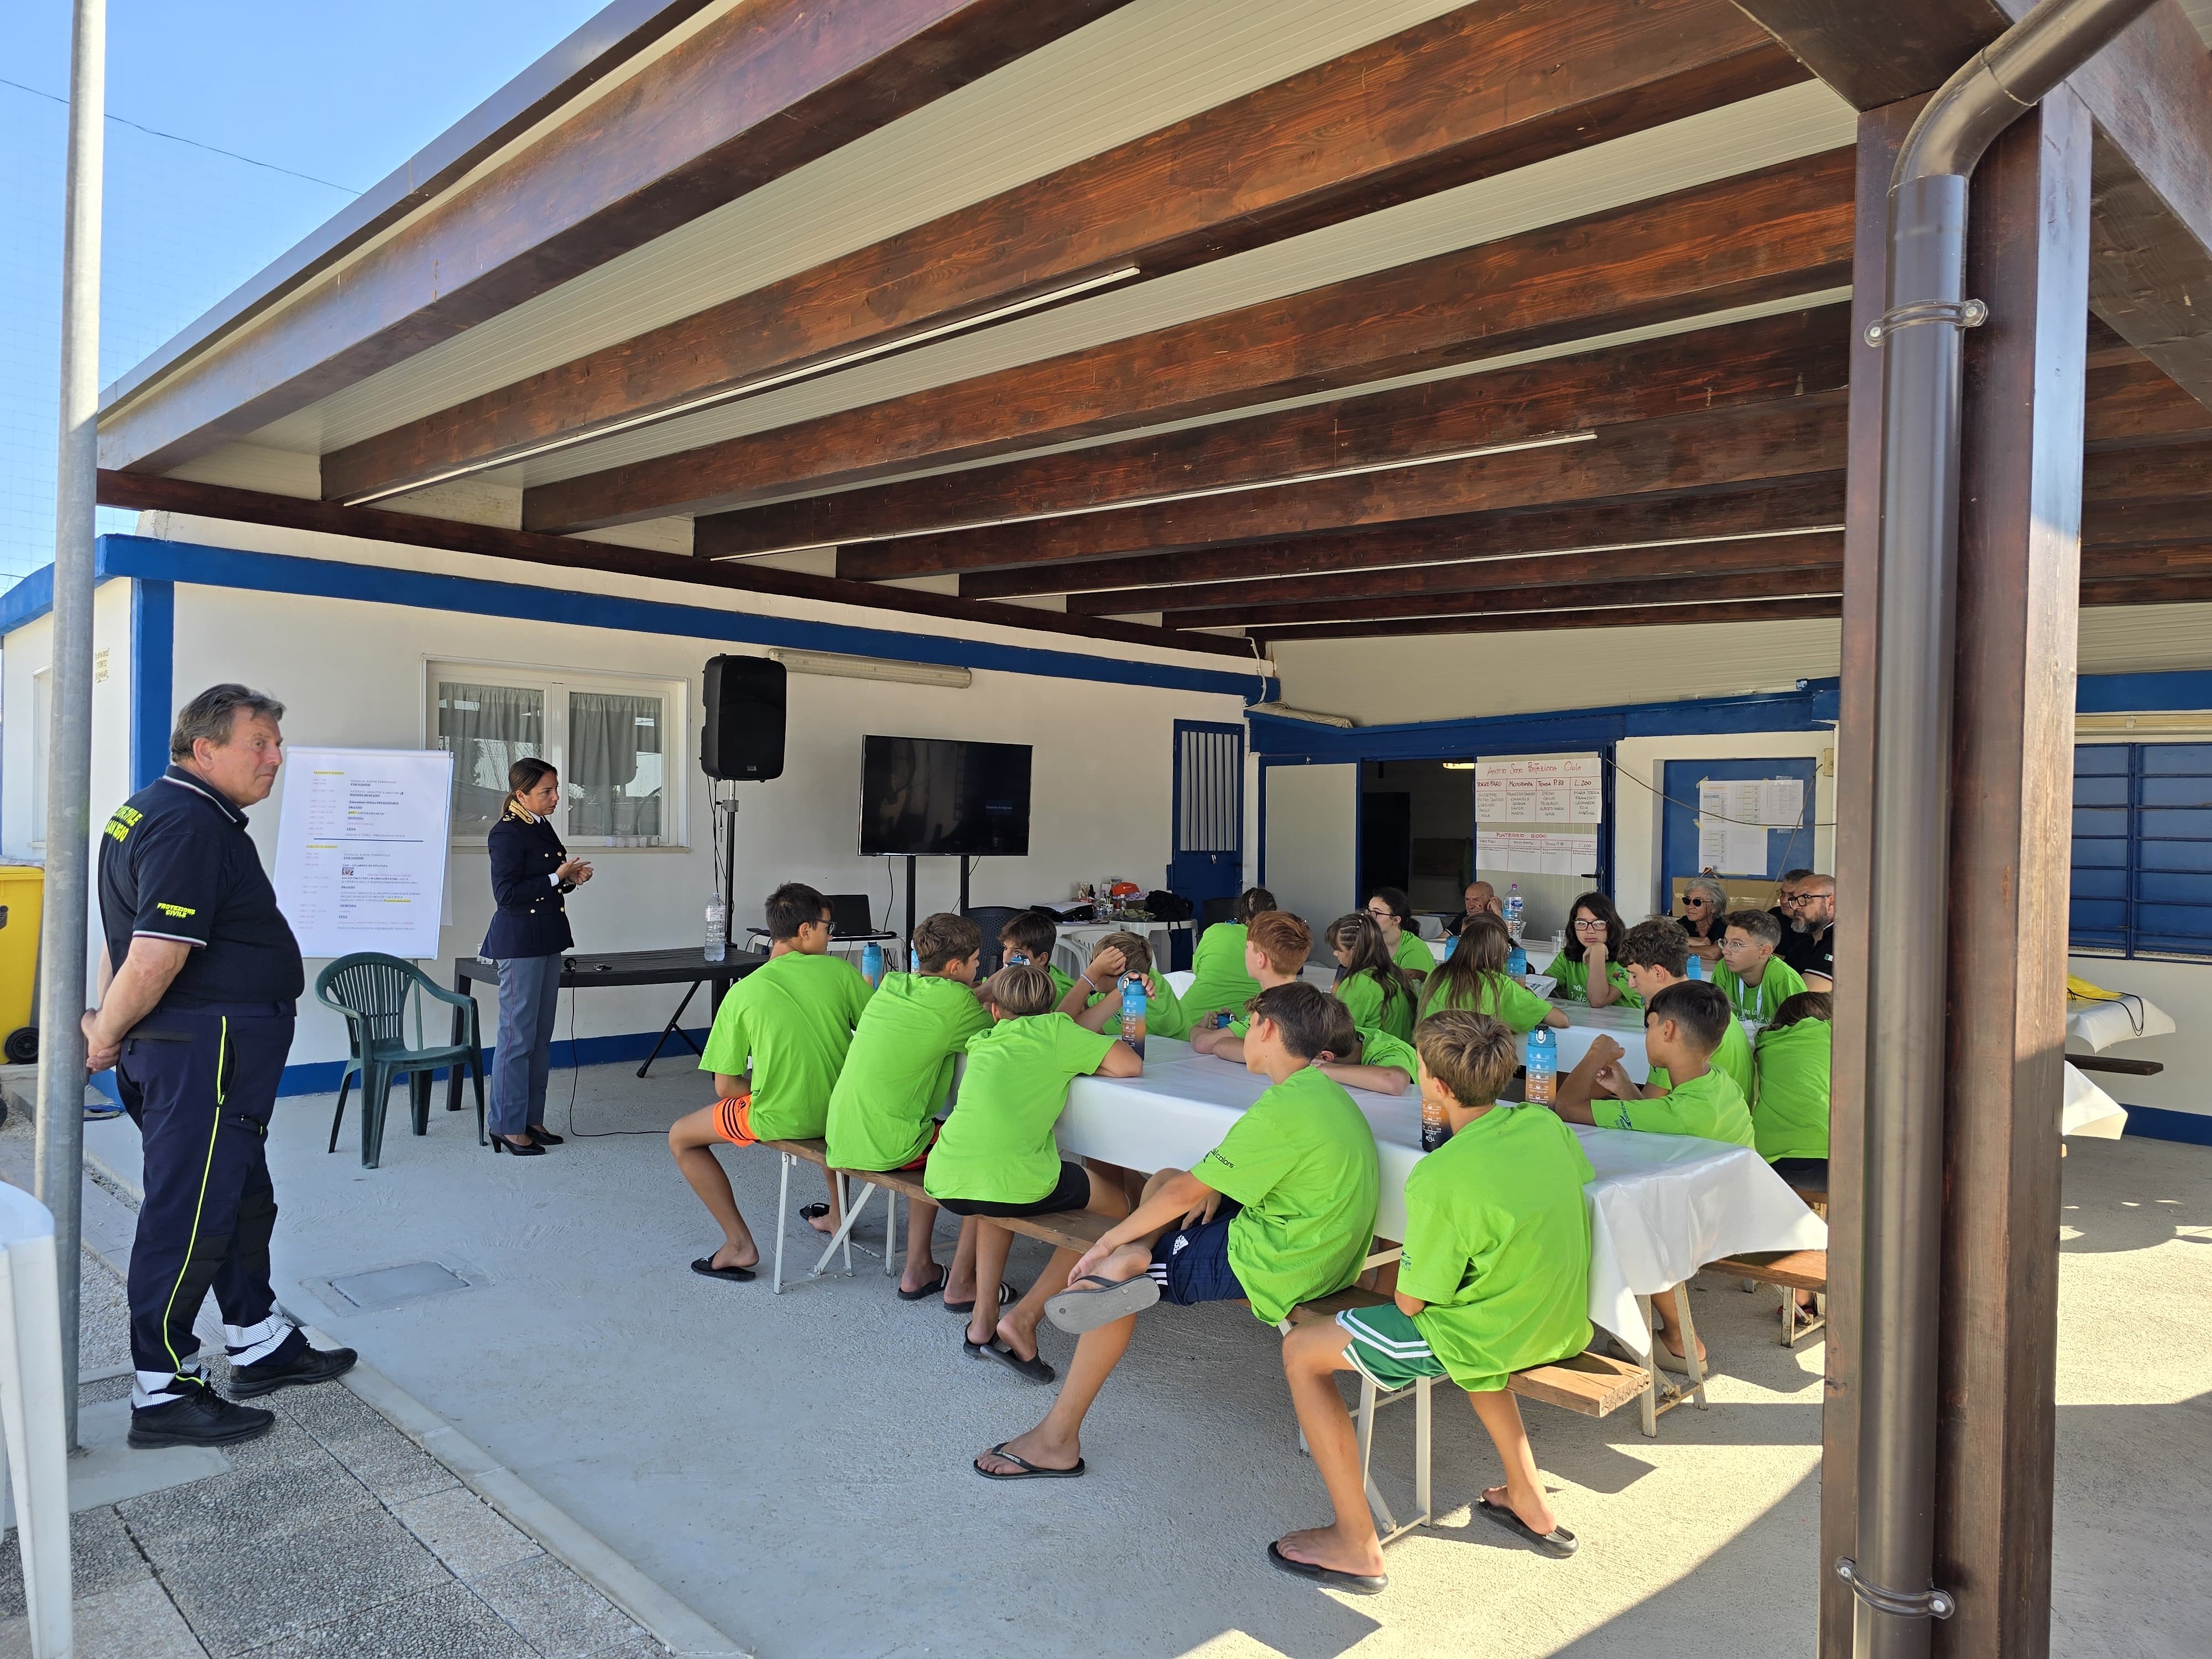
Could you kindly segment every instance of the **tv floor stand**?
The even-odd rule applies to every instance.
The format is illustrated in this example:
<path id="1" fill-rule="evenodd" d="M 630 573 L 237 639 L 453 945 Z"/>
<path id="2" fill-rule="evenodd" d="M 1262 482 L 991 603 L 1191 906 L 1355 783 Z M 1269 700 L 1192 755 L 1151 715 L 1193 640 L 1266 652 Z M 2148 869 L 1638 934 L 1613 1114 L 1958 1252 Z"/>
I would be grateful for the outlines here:
<path id="1" fill-rule="evenodd" d="M 905 951 L 910 950 L 918 920 L 917 910 L 916 880 L 919 855 L 905 855 L 906 870 L 905 945 L 899 953 L 901 960 L 893 965 L 902 969 L 908 965 Z M 960 855 L 959 860 L 959 884 L 957 914 L 965 915 L 969 910 L 971 862 L 970 855 Z"/>

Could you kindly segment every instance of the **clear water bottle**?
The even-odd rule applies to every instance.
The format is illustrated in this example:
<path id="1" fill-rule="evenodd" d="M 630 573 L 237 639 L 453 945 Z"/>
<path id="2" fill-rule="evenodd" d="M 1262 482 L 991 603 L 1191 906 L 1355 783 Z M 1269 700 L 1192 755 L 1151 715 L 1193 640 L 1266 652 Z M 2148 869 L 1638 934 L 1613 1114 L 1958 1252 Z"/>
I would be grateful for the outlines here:
<path id="1" fill-rule="evenodd" d="M 1132 978 L 1123 984 L 1121 1000 L 1121 1038 L 1142 1059 L 1145 1053 L 1147 1001 L 1143 980 Z"/>
<path id="2" fill-rule="evenodd" d="M 1504 917 L 1510 934 L 1516 942 L 1522 938 L 1525 902 L 1516 883 L 1513 883 L 1503 904 Z"/>
<path id="3" fill-rule="evenodd" d="M 721 896 L 716 892 L 705 908 L 704 959 L 709 963 L 721 963 L 726 959 L 727 933 L 727 911 Z"/>
<path id="4" fill-rule="evenodd" d="M 1528 971 L 1528 959 L 1525 948 L 1516 940 L 1510 949 L 1505 969 L 1509 975 L 1517 980 L 1524 978 Z"/>
<path id="5" fill-rule="evenodd" d="M 872 988 L 880 986 L 884 973 L 884 957 L 881 944 L 871 940 L 865 945 L 862 955 L 861 969 L 864 977 Z"/>
<path id="6" fill-rule="evenodd" d="M 1688 954 L 1686 961 L 1686 979 L 1692 981 L 1702 981 L 1705 976 L 1702 958 L 1694 952 Z"/>
<path id="7" fill-rule="evenodd" d="M 1540 1025 L 1528 1035 L 1525 1056 L 1525 1099 L 1528 1103 L 1548 1105 L 1554 1102 L 1556 1092 L 1557 1044 L 1553 1030 Z"/>
<path id="8" fill-rule="evenodd" d="M 1424 1153 L 1435 1152 L 1450 1138 L 1450 1128 L 1441 1103 L 1432 1103 L 1425 1091 L 1422 1095 L 1420 1107 L 1421 1119 L 1420 1144 Z"/>

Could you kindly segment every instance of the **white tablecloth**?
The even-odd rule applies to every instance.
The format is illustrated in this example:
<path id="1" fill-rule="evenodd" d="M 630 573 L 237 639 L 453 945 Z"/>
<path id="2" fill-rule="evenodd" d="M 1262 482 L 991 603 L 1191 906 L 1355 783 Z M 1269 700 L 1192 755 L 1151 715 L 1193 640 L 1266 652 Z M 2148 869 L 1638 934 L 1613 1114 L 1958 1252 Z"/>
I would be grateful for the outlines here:
<path id="1" fill-rule="evenodd" d="M 2064 1097 L 2062 1118 L 2062 1136 L 2081 1135 L 2086 1138 L 2121 1139 L 2126 1127 L 2127 1111 L 2070 1063 L 2064 1067 Z"/>
<path id="2" fill-rule="evenodd" d="M 1682 1283 L 1706 1262 L 1740 1252 L 1826 1248 L 1826 1227 L 1752 1149 L 1689 1138 L 1577 1127 L 1597 1176 L 1587 1188 L 1593 1243 L 1589 1310 L 1593 1322 L 1644 1352 L 1647 1340 L 1634 1299 Z M 1079 1079 L 1073 1083 L 1057 1134 L 1065 1156 L 1093 1158 L 1141 1170 L 1190 1167 L 1217 1144 L 1267 1085 L 1240 1066 L 1197 1054 L 1185 1042 L 1149 1038 L 1145 1073 L 1136 1079 Z M 1404 1237 L 1404 1182 L 1419 1158 L 1418 1097 L 1352 1091 L 1377 1139 L 1382 1178 L 1376 1233 L 1388 1239 Z"/>
<path id="3" fill-rule="evenodd" d="M 2148 1000 L 2126 993 L 2119 1002 L 2069 1000 L 2066 1030 L 2067 1039 L 2082 1043 L 2092 1051 L 2100 1051 L 2119 1042 L 2173 1033 L 2177 1029 L 2171 1017 Z"/>

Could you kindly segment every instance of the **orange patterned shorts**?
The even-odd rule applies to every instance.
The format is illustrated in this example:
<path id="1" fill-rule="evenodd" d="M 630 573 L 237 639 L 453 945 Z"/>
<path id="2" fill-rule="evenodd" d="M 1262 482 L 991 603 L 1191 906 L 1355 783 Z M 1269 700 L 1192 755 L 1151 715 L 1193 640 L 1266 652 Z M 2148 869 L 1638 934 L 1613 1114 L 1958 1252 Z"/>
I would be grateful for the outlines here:
<path id="1" fill-rule="evenodd" d="M 757 1144 L 757 1138 L 750 1130 L 750 1121 L 751 1098 L 749 1093 L 741 1097 L 723 1098 L 718 1101 L 715 1108 L 714 1126 L 717 1133 L 724 1139 L 739 1147 Z"/>

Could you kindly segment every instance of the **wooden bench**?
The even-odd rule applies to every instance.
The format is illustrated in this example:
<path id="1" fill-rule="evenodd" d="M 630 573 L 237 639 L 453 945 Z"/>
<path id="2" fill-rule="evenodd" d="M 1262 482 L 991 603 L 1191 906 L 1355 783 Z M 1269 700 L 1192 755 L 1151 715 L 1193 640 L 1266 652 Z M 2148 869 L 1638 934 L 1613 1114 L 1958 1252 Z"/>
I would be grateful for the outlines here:
<path id="1" fill-rule="evenodd" d="M 1818 1300 L 1811 1311 L 1799 1307 L 1796 1292 L 1805 1290 L 1824 1298 L 1826 1278 L 1826 1250 L 1755 1253 L 1723 1259 L 1710 1264 L 1715 1271 L 1746 1280 L 1780 1286 L 1783 1295 L 1780 1343 L 1792 1348 L 1796 1340 L 1825 1325 L 1825 1312 Z"/>
<path id="2" fill-rule="evenodd" d="M 1377 1515 L 1380 1541 L 1386 1543 L 1432 1520 L 1431 1474 L 1432 1419 L 1431 1378 L 1422 1378 L 1412 1386 L 1383 1395 L 1372 1380 L 1362 1375 L 1358 1425 L 1360 1467 L 1368 1499 Z M 1653 1379 L 1644 1369 L 1592 1350 L 1510 1375 L 1507 1386 L 1511 1393 L 1587 1416 L 1601 1418 L 1650 1394 Z M 1374 1420 L 1376 1408 L 1411 1395 L 1415 1401 L 1415 1500 L 1419 1512 L 1414 1519 L 1398 1524 L 1370 1474 Z M 1363 1308 L 1395 1304 L 1395 1297 L 1354 1286 L 1295 1307 L 1286 1324 L 1303 1324 Z"/>

